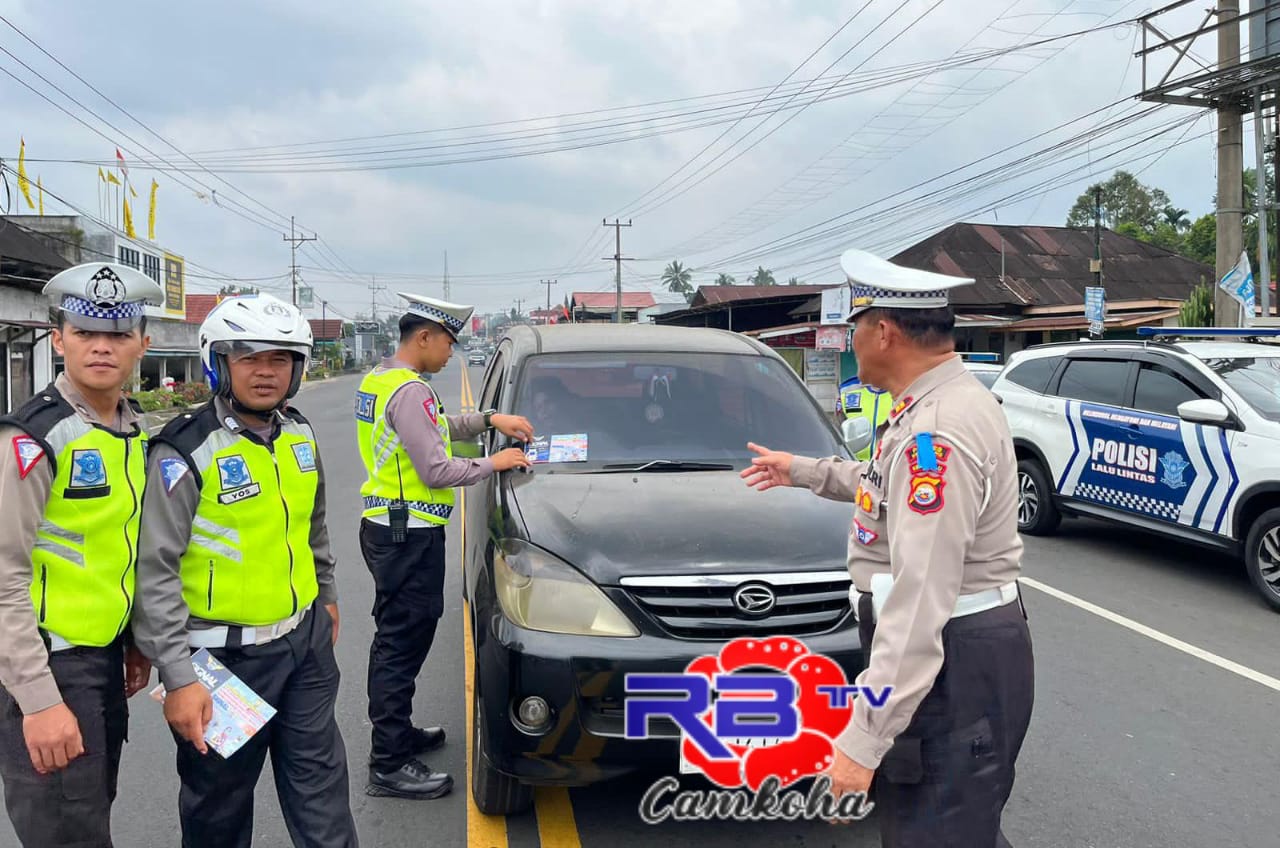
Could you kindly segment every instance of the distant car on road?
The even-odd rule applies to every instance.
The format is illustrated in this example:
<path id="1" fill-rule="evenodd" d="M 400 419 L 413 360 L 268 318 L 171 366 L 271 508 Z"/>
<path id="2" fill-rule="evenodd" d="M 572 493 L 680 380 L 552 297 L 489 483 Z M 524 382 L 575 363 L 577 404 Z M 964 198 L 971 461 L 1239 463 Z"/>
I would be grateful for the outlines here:
<path id="1" fill-rule="evenodd" d="M 678 773 L 680 732 L 673 722 L 654 719 L 648 740 L 625 739 L 625 675 L 629 672 L 671 673 L 739 636 L 791 635 L 840 664 L 851 682 L 865 665 L 850 600 L 846 559 L 851 508 L 793 488 L 756 493 L 737 474 L 752 460 L 747 441 L 810 456 L 850 455 L 845 444 L 792 369 L 773 350 L 744 336 L 717 330 L 651 325 L 512 326 L 500 344 L 479 394 L 478 408 L 527 415 L 535 427 L 533 470 L 501 473 L 468 489 L 463 574 L 475 654 L 472 794 L 480 811 L 503 815 L 529 806 L 534 785 L 583 785 L 624 774 L 648 763 Z M 490 453 L 508 445 L 508 438 L 491 430 L 484 446 Z"/>
<path id="2" fill-rule="evenodd" d="M 467 352 L 466 360 L 467 366 L 483 366 L 487 363 L 488 358 L 483 350 L 478 349 L 474 349 Z"/>

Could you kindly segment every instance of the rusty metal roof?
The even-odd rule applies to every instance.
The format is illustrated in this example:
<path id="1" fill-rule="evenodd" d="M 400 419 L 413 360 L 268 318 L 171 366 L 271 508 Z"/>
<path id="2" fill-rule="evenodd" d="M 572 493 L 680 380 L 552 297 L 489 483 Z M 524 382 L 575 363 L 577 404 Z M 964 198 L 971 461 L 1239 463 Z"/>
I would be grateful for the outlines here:
<path id="1" fill-rule="evenodd" d="M 785 285 L 763 286 L 700 286 L 690 304 L 691 308 L 706 305 L 754 300 L 766 300 L 772 298 L 819 294 L 824 290 L 835 287 L 838 283 L 823 285 L 801 285 L 793 286 Z"/>
<path id="2" fill-rule="evenodd" d="M 571 302 L 575 308 L 592 309 L 617 309 L 618 295 L 613 291 L 586 291 L 572 293 Z M 626 309 L 639 309 L 652 307 L 656 304 L 653 294 L 649 292 L 623 291 L 621 295 L 622 307 Z"/>
<path id="3" fill-rule="evenodd" d="M 952 304 L 957 307 L 1084 305 L 1084 289 L 1095 284 L 1088 265 L 1095 254 L 1092 229 L 957 223 L 892 257 L 895 263 L 930 271 L 975 278 L 976 284 L 952 290 Z M 1101 241 L 1104 283 L 1109 301 L 1166 299 L 1184 300 L 1195 285 L 1216 280 L 1214 268 L 1148 243 L 1104 229 Z M 1001 279 L 1002 249 L 1004 274 Z"/>

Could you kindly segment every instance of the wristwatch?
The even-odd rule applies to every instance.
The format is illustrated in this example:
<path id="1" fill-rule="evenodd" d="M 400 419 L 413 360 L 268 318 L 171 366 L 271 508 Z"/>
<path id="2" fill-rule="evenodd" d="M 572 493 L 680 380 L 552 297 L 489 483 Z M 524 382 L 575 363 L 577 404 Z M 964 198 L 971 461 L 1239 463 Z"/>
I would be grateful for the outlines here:
<path id="1" fill-rule="evenodd" d="M 490 409 L 482 412 L 485 429 L 492 429 L 491 418 L 498 413 L 496 409 Z"/>

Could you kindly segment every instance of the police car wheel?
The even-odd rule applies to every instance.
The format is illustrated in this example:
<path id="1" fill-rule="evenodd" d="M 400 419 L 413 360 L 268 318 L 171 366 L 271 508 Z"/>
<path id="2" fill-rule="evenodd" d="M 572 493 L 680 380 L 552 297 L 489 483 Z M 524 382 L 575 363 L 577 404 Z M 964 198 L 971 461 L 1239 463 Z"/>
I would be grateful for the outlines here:
<path id="1" fill-rule="evenodd" d="M 471 753 L 472 775 L 471 789 L 474 802 L 479 810 L 486 815 L 505 815 L 523 812 L 532 805 L 534 788 L 496 770 L 488 761 L 484 753 L 483 742 L 485 735 L 483 728 L 484 716 L 479 697 L 478 686 L 473 686 L 473 741 Z"/>
<path id="2" fill-rule="evenodd" d="M 1052 499 L 1052 489 L 1046 473 L 1040 463 L 1032 458 L 1019 461 L 1017 468 L 1018 486 L 1018 531 L 1030 535 L 1045 535 L 1054 532 L 1061 522 L 1061 515 Z"/>
<path id="3" fill-rule="evenodd" d="M 1254 521 L 1247 539 L 1245 553 L 1246 568 L 1251 580 L 1268 604 L 1276 611 L 1280 611 L 1280 508 L 1266 511 Z"/>

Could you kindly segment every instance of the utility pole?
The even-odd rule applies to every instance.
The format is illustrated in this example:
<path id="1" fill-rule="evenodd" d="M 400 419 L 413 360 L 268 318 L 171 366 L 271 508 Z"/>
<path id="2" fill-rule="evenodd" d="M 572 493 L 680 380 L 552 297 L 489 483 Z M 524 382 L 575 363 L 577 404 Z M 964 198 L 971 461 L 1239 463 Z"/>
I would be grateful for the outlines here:
<path id="1" fill-rule="evenodd" d="M 1269 256 L 1268 195 L 1265 183 L 1265 167 L 1266 130 L 1261 87 L 1254 92 L 1254 122 L 1256 173 L 1256 186 L 1255 191 L 1257 207 L 1259 275 L 1260 285 L 1259 299 L 1264 319 L 1269 317 L 1269 289 L 1271 277 Z M 1252 323 L 1254 315 L 1247 315 L 1247 323 Z"/>
<path id="2" fill-rule="evenodd" d="M 1216 266 L 1217 279 L 1214 286 L 1215 326 L 1234 326 L 1238 324 L 1239 304 L 1217 284 L 1234 267 L 1243 249 L 1243 148 L 1241 112 L 1229 98 L 1223 98 L 1217 107 L 1218 129 L 1217 168 Z M 1217 8 L 1218 24 L 1218 71 L 1237 65 L 1240 60 L 1240 40 L 1239 27 L 1233 20 L 1239 17 L 1239 0 L 1219 0 Z"/>
<path id="3" fill-rule="evenodd" d="M 447 302 L 451 302 L 450 291 L 450 284 L 448 272 L 448 268 L 447 249 L 444 253 L 444 266 L 443 289 L 443 299 Z"/>
<path id="4" fill-rule="evenodd" d="M 624 224 L 620 223 L 615 217 L 615 222 L 611 224 L 607 222 L 607 219 L 603 219 L 603 227 L 615 227 L 615 240 L 616 246 L 614 255 L 604 259 L 614 261 L 616 265 L 615 274 L 616 303 L 615 320 L 620 326 L 623 321 L 621 275 L 621 263 L 624 259 L 631 260 L 621 256 L 620 237 L 620 228 L 632 226 L 631 220 Z"/>
<path id="5" fill-rule="evenodd" d="M 516 300 L 516 320 L 518 320 L 522 313 L 521 307 L 524 299 L 518 298 Z"/>
<path id="6" fill-rule="evenodd" d="M 558 280 L 542 280 L 541 283 L 547 286 L 547 291 L 546 308 L 549 314 L 550 310 L 550 296 L 551 286 L 558 283 Z"/>
<path id="7" fill-rule="evenodd" d="M 1102 287 L 1103 283 L 1101 244 L 1101 189 L 1096 187 L 1094 193 L 1095 211 L 1094 239 L 1095 243 L 1094 274 L 1094 281 L 1095 287 Z M 1100 338 L 1101 334 L 1096 335 Z"/>
<path id="8" fill-rule="evenodd" d="M 297 296 L 298 274 L 296 258 L 296 254 L 299 244 L 310 241 L 316 241 L 318 237 L 314 235 L 310 237 L 298 236 L 296 232 L 295 219 L 291 215 L 291 224 L 290 235 L 281 237 L 291 243 L 291 270 L 292 292 L 292 304 L 297 307 Z"/>
<path id="9" fill-rule="evenodd" d="M 381 286 L 376 283 L 376 277 L 374 277 L 372 282 L 368 287 L 371 292 L 371 317 L 372 321 L 377 322 L 376 301 L 377 292 L 386 290 L 386 286 Z"/>

